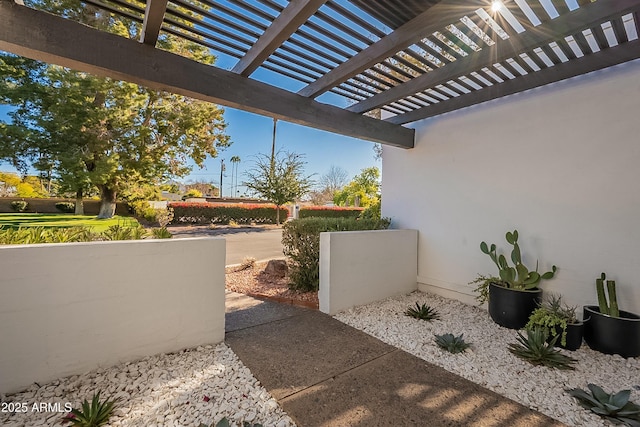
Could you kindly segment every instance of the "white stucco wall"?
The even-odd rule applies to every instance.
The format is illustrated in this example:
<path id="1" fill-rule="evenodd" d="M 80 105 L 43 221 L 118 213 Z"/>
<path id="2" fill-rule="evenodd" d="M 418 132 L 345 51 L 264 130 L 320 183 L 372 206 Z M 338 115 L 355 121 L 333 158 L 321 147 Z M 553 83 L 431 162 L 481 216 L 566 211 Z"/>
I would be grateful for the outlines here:
<path id="1" fill-rule="evenodd" d="M 328 232 L 320 233 L 320 274 L 319 307 L 321 311 L 331 315 L 354 306 L 365 304 L 399 294 L 407 293 L 417 289 L 416 275 L 417 269 L 417 230 L 376 230 L 374 231 Z"/>
<path id="2" fill-rule="evenodd" d="M 640 313 L 640 64 L 639 60 L 415 123 L 417 134 L 416 147 L 411 150 L 383 148 L 383 215 L 392 217 L 394 227 L 419 229 L 418 260 L 418 282 L 429 285 L 430 290 L 472 303 L 470 282 L 479 273 L 494 273 L 498 271 L 488 257 L 480 252 L 479 243 L 483 240 L 505 248 L 504 232 L 518 228 L 521 246 L 529 266 L 539 257 L 541 269 L 548 269 L 552 263 L 559 267 L 558 276 L 542 288 L 563 293 L 569 303 L 579 305 L 596 302 L 594 279 L 603 271 L 617 281 L 619 302 L 622 309 Z"/>
<path id="3" fill-rule="evenodd" d="M 35 382 L 44 383 L 56 378 L 163 352 L 174 351 L 207 343 L 221 342 L 224 338 L 224 277 L 225 243 L 223 239 L 185 239 L 9 246 L 0 246 L 0 393 L 15 392 Z"/>

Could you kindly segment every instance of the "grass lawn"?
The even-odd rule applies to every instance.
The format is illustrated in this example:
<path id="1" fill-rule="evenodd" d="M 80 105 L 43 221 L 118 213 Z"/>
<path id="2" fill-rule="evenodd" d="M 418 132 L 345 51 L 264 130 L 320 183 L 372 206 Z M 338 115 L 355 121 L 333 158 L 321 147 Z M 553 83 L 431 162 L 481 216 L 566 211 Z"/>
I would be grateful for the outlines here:
<path id="1" fill-rule="evenodd" d="M 101 232 L 113 225 L 120 225 L 133 227 L 139 225 L 136 219 L 132 217 L 115 216 L 109 219 L 99 219 L 94 216 L 82 215 L 60 214 L 36 214 L 14 213 L 0 213 L 0 228 L 37 227 L 71 227 L 82 226 L 91 227 L 94 231 Z"/>

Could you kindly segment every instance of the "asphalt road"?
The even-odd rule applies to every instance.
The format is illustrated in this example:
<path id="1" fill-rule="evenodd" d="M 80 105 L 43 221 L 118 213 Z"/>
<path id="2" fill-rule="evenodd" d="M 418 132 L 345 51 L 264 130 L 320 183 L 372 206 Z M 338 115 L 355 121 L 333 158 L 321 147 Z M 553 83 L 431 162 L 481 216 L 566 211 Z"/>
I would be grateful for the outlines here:
<path id="1" fill-rule="evenodd" d="M 217 229 L 211 230 L 206 227 L 187 227 L 178 229 L 171 230 L 175 237 L 199 237 L 204 236 L 225 238 L 227 243 L 226 248 L 226 265 L 240 264 L 245 257 L 254 257 L 257 261 L 284 257 L 282 250 L 282 229 L 254 228 L 241 228 Z"/>

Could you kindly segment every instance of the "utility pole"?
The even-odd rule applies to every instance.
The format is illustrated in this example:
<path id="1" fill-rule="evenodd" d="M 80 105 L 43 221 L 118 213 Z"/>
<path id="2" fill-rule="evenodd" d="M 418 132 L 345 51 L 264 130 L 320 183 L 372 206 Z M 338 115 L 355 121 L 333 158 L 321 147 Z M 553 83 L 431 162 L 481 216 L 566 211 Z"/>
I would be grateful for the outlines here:
<path id="1" fill-rule="evenodd" d="M 276 130 L 277 120 L 275 117 L 273 120 L 273 135 L 272 139 L 271 160 L 271 169 L 270 173 L 273 174 L 275 167 L 275 154 L 276 134 Z"/>

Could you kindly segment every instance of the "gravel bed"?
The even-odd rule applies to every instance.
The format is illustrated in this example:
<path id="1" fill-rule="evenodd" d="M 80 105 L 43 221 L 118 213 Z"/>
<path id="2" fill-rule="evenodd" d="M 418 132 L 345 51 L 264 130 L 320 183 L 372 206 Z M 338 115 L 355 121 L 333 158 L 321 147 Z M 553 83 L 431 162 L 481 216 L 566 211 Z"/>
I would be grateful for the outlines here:
<path id="1" fill-rule="evenodd" d="M 499 326 L 491 320 L 486 310 L 435 295 L 417 291 L 410 294 L 354 308 L 337 314 L 335 318 L 416 356 L 567 424 L 573 426 L 608 426 L 613 425 L 579 406 L 573 398 L 566 393 L 563 389 L 578 387 L 585 389 L 589 382 L 602 386 L 606 392 L 632 389 L 631 400 L 640 404 L 640 358 L 625 359 L 616 355 L 606 355 L 589 349 L 585 344 L 576 352 L 562 351 L 578 360 L 575 371 L 564 371 L 532 365 L 511 354 L 507 349 L 509 343 L 515 342 L 517 332 Z M 440 349 L 434 342 L 434 334 L 463 334 L 466 342 L 471 343 L 471 348 L 464 353 L 454 355 Z M 404 316 L 404 311 L 417 302 L 428 304 L 439 312 L 441 319 L 428 322 Z"/>
<path id="2" fill-rule="evenodd" d="M 226 267 L 226 289 L 235 292 L 246 294 L 263 295 L 269 297 L 278 297 L 295 301 L 312 304 L 318 307 L 318 292 L 300 292 L 289 290 L 289 280 L 288 276 L 281 278 L 268 274 L 264 270 L 268 262 L 256 262 L 254 266 L 249 268 L 237 267 Z"/>
<path id="3" fill-rule="evenodd" d="M 0 412 L 0 425 L 5 427 L 58 425 L 67 412 L 63 410 L 65 403 L 78 409 L 83 399 L 90 400 L 95 392 L 101 391 L 101 396 L 119 398 L 119 402 L 109 423 L 111 427 L 126 426 L 165 427 L 210 425 L 226 416 L 234 425 L 241 425 L 243 421 L 278 427 L 295 426 L 294 422 L 284 413 L 278 404 L 253 376 L 226 344 L 206 346 L 174 353 L 151 356 L 135 362 L 121 364 L 105 369 L 100 369 L 81 375 L 70 376 L 42 386 L 34 385 L 24 392 L 7 396 L 0 396 L 5 412 Z M 19 404 L 27 410 L 23 413 L 7 413 L 8 403 Z M 54 405 L 41 411 L 33 407 L 42 403 Z"/>

